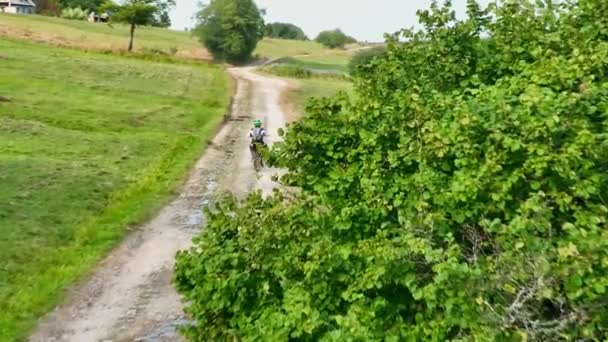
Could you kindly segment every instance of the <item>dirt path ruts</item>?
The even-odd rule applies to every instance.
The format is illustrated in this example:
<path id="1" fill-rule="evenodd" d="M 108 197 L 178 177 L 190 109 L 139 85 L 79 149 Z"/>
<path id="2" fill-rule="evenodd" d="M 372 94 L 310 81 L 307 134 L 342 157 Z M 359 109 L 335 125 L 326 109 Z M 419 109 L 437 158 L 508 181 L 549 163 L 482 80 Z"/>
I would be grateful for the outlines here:
<path id="1" fill-rule="evenodd" d="M 179 196 L 162 209 L 154 218 L 128 237 L 97 268 L 89 279 L 71 290 L 66 301 L 47 316 L 29 339 L 34 342 L 53 342 L 144 341 L 148 342 L 171 341 L 183 341 L 174 328 L 185 322 L 181 302 L 171 283 L 174 258 L 177 251 L 190 247 L 192 237 L 199 232 L 205 221 L 201 209 L 212 203 L 218 192 L 229 190 L 241 198 L 256 187 L 266 194 L 271 193 L 275 185 L 270 178 L 278 170 L 266 169 L 256 175 L 253 169 L 247 145 L 247 131 L 253 117 L 263 119 L 269 132 L 270 144 L 278 139 L 277 130 L 285 125 L 285 120 L 279 104 L 281 93 L 287 85 L 284 81 L 254 74 L 251 68 L 236 68 L 229 71 L 237 80 L 237 88 L 230 119 L 216 136 L 196 165 Z"/>

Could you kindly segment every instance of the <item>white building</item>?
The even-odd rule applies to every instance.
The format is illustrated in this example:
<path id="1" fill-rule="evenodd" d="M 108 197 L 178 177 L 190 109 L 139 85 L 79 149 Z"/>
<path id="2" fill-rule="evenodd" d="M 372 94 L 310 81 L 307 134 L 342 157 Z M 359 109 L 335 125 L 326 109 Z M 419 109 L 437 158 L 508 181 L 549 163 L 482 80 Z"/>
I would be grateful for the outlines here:
<path id="1" fill-rule="evenodd" d="M 35 3 L 31 0 L 10 0 L 6 1 L 4 0 L 0 0 L 0 12 L 7 13 L 18 13 L 29 14 L 34 13 L 35 7 L 36 7 Z"/>

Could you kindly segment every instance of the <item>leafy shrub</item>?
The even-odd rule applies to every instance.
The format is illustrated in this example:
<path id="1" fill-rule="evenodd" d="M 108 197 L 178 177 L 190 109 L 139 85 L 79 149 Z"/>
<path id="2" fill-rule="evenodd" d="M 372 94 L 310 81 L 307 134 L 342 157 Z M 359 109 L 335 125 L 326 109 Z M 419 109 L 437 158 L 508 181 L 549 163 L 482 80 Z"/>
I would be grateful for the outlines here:
<path id="1" fill-rule="evenodd" d="M 275 38 L 297 40 L 308 40 L 308 38 L 305 34 L 303 30 L 299 27 L 293 24 L 287 23 L 281 23 L 277 22 L 275 23 L 270 23 L 265 26 L 265 36 L 271 38 Z"/>
<path id="2" fill-rule="evenodd" d="M 76 20 L 86 20 L 89 14 L 88 12 L 82 9 L 77 7 L 78 8 L 69 8 L 63 9 L 61 13 L 61 17 L 65 19 Z"/>
<path id="3" fill-rule="evenodd" d="M 343 48 L 348 43 L 357 42 L 354 38 L 348 36 L 338 29 L 333 30 L 320 32 L 315 41 L 322 44 L 327 47 L 334 49 L 335 48 Z"/>
<path id="4" fill-rule="evenodd" d="M 255 3 L 251 0 L 210 0 L 212 1 L 199 12 L 198 17 L 199 24 L 195 29 L 195 34 L 199 36 L 200 40 L 213 56 L 218 60 L 226 60 L 232 63 L 239 63 L 244 62 L 251 58 L 251 54 L 255 49 L 259 40 L 263 37 L 264 31 L 264 23 L 260 12 Z"/>
<path id="5" fill-rule="evenodd" d="M 386 56 L 386 47 L 382 46 L 373 47 L 367 48 L 360 50 L 354 54 L 350 61 L 348 65 L 348 70 L 351 75 L 356 74 L 363 67 L 367 65 L 372 62 L 375 58 L 380 57 Z"/>
<path id="6" fill-rule="evenodd" d="M 264 200 L 256 193 L 241 203 L 226 199 L 210 214 L 207 230 L 196 239 L 194 249 L 177 255 L 176 287 L 191 304 L 187 310 L 196 323 L 185 330 L 191 340 L 258 340 L 531 341 L 597 341 L 608 339 L 608 202 L 608 19 L 608 3 L 602 0 L 582 0 L 559 4 L 522 0 L 482 8 L 469 1 L 467 18 L 458 22 L 451 8 L 434 6 L 418 14 L 424 31 L 404 31 L 401 37 L 410 40 L 408 45 L 389 39 L 386 57 L 373 63 L 374 72 L 355 78 L 355 96 L 312 101 L 306 117 L 289 127 L 283 142 L 273 150 L 270 163 L 288 170 L 281 182 L 302 189 L 296 195 L 281 191 Z"/>

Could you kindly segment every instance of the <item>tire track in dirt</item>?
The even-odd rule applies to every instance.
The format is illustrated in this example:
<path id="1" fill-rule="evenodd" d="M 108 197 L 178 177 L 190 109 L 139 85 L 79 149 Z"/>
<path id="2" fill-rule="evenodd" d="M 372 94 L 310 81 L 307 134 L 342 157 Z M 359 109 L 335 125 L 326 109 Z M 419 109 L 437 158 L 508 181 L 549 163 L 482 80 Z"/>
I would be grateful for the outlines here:
<path id="1" fill-rule="evenodd" d="M 253 189 L 259 189 L 265 194 L 269 194 L 277 185 L 270 180 L 277 170 L 267 168 L 256 175 L 249 155 L 247 134 L 252 118 L 260 118 L 266 123 L 269 134 L 270 144 L 278 140 L 277 130 L 285 125 L 285 119 L 280 106 L 280 95 L 288 85 L 284 81 L 255 74 L 251 68 L 234 68 L 229 71 L 237 81 L 237 88 L 229 120 L 220 130 L 193 169 L 179 196 L 169 203 L 151 220 L 129 236 L 99 265 L 90 278 L 69 291 L 66 302 L 47 315 L 28 340 L 35 342 L 62 342 L 135 341 L 158 342 L 183 340 L 176 331 L 176 327 L 186 322 L 182 309 L 182 303 L 171 283 L 175 252 L 189 248 L 192 239 L 204 225 L 203 208 L 212 205 L 219 192 L 229 191 L 242 198 Z"/>

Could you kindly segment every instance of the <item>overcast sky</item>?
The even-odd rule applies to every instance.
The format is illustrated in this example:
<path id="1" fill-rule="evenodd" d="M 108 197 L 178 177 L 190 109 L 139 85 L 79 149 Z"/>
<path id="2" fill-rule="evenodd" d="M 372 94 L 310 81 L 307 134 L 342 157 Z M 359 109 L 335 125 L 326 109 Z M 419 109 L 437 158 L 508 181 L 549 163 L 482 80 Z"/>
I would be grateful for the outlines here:
<path id="1" fill-rule="evenodd" d="M 429 7 L 431 0 L 255 0 L 259 7 L 267 10 L 266 21 L 271 22 L 279 21 L 292 23 L 301 27 L 309 37 L 315 37 L 321 30 L 340 28 L 346 33 L 360 40 L 375 41 L 383 41 L 383 33 L 392 33 L 400 29 L 413 26 L 417 23 L 416 13 L 417 9 L 425 9 Z M 182 29 L 193 26 L 192 16 L 197 10 L 199 0 L 176 0 L 177 5 L 172 14 L 173 29 Z M 466 0 L 453 0 L 454 5 L 459 13 L 463 13 L 465 8 Z M 486 3 L 490 0 L 482 0 L 481 3 Z"/>

